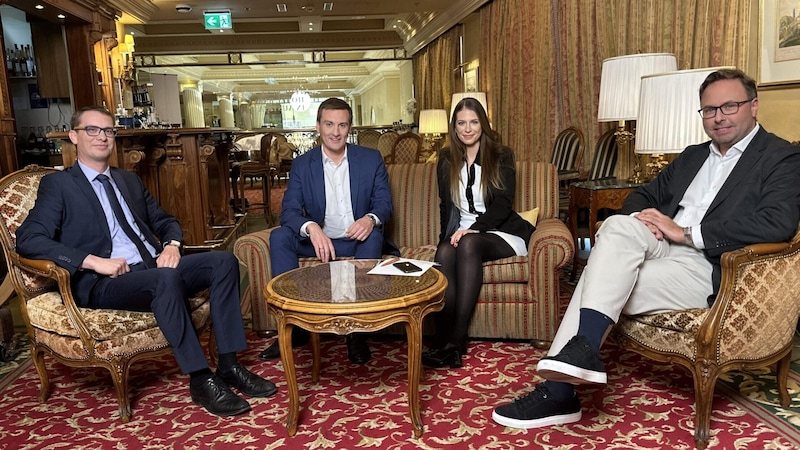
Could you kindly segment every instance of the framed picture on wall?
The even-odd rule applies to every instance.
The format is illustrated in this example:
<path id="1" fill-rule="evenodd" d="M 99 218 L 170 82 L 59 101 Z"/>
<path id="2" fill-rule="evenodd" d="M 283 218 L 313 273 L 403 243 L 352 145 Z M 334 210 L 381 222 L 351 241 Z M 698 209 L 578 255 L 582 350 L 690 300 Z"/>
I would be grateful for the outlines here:
<path id="1" fill-rule="evenodd" d="M 758 86 L 776 86 L 794 84 L 800 84 L 800 0 L 761 0 L 759 5 L 758 60 Z"/>

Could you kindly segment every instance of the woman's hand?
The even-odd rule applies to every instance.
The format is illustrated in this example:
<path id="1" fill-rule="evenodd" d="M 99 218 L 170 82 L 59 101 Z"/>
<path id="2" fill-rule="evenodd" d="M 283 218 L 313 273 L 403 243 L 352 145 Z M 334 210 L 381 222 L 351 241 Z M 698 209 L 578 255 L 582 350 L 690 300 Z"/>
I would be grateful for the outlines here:
<path id="1" fill-rule="evenodd" d="M 458 247 L 458 244 L 460 240 L 464 235 L 472 233 L 478 233 L 478 230 L 466 229 L 464 230 L 457 230 L 451 237 L 450 242 L 454 247 Z"/>

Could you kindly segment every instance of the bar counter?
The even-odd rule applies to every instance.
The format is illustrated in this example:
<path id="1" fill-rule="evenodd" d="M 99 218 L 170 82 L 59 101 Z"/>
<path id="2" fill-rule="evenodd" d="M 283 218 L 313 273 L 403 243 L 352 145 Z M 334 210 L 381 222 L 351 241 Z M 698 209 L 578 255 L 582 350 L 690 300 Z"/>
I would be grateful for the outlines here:
<path id="1" fill-rule="evenodd" d="M 112 166 L 121 167 L 138 174 L 162 208 L 177 218 L 183 230 L 186 250 L 190 252 L 229 247 L 236 238 L 245 232 L 243 216 L 235 216 L 230 200 L 230 168 L 228 156 L 233 143 L 233 135 L 239 129 L 219 128 L 174 128 L 170 129 L 119 129 L 110 162 Z M 76 149 L 69 139 L 68 132 L 54 132 L 47 134 L 48 138 L 59 141 L 65 168 L 76 162 Z"/>

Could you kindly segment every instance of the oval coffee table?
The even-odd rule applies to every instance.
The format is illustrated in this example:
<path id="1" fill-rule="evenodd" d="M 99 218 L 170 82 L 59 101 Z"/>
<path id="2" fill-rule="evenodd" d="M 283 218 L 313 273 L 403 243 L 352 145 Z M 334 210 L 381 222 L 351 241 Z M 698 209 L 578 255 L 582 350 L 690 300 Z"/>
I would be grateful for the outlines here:
<path id="1" fill-rule="evenodd" d="M 313 358 L 312 381 L 319 381 L 320 359 L 319 333 L 328 332 L 343 335 L 355 332 L 373 332 L 401 322 L 405 323 L 408 342 L 408 404 L 415 437 L 421 436 L 423 429 L 420 411 L 419 382 L 421 375 L 422 321 L 427 314 L 441 310 L 444 305 L 444 292 L 448 282 L 441 273 L 433 267 L 420 276 L 404 276 L 372 275 L 367 273 L 379 260 L 345 260 L 296 269 L 274 277 L 264 289 L 269 311 L 277 320 L 279 345 L 289 393 L 288 434 L 292 436 L 296 434 L 299 408 L 299 396 L 291 343 L 292 328 L 297 326 L 311 332 Z"/>

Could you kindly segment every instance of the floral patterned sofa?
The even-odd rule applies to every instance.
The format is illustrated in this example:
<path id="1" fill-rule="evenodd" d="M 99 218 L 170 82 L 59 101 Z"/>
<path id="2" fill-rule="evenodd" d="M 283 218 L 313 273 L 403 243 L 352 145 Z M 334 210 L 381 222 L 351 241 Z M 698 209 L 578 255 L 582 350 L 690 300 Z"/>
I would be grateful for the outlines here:
<path id="1" fill-rule="evenodd" d="M 552 340 L 560 320 L 558 271 L 571 261 L 576 247 L 567 228 L 558 218 L 558 175 L 552 163 L 517 161 L 517 190 L 514 203 L 516 211 L 526 211 L 539 206 L 537 227 L 529 243 L 529 255 L 525 257 L 510 257 L 484 264 L 484 283 L 469 332 L 471 337 L 484 338 L 507 338 L 533 340 L 543 345 Z M 433 260 L 440 226 L 435 164 L 394 164 L 387 166 L 394 207 L 393 218 L 387 226 L 387 233 L 400 249 L 403 257 L 427 260 Z M 274 318 L 268 316 L 263 291 L 271 276 L 271 265 L 269 255 L 269 238 L 272 228 L 243 235 L 235 244 L 234 252 L 247 269 L 249 281 L 243 292 L 242 307 L 243 313 L 252 315 L 252 326 L 255 331 L 275 330 Z M 300 261 L 301 267 L 318 263 L 317 258 L 305 258 Z"/>

